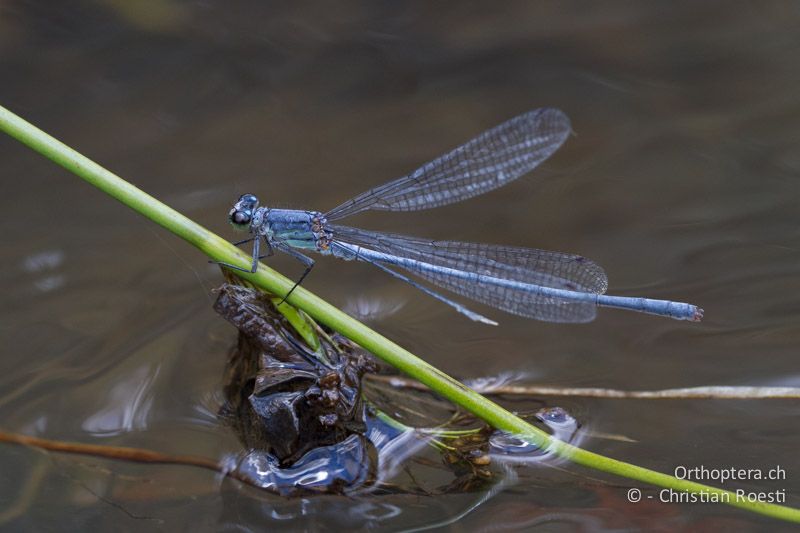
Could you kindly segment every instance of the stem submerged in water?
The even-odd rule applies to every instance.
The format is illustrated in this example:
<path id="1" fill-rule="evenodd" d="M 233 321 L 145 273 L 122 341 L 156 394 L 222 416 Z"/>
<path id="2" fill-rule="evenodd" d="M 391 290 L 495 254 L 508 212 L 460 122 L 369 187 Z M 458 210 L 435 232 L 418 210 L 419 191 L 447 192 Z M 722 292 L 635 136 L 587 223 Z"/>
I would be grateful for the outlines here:
<path id="1" fill-rule="evenodd" d="M 475 392 L 303 288 L 298 286 L 286 301 L 313 318 L 354 341 L 375 355 L 496 428 L 518 436 L 577 464 L 661 487 L 707 495 L 714 494 L 730 505 L 787 521 L 800 522 L 800 510 L 771 503 L 742 501 L 732 492 L 677 478 L 593 453 L 556 439 Z M 251 258 L 221 238 L 97 164 L 4 108 L 0 105 L 0 129 L 106 193 L 190 243 L 214 260 L 249 268 Z M 255 273 L 236 274 L 274 295 L 286 295 L 295 283 L 262 264 Z"/>

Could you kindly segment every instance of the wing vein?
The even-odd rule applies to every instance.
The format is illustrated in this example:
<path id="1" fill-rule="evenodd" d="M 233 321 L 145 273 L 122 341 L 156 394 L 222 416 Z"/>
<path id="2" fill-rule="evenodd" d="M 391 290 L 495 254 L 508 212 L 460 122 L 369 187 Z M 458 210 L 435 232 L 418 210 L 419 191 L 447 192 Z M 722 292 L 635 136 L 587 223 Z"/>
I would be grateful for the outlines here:
<path id="1" fill-rule="evenodd" d="M 325 214 L 329 221 L 338 220 L 366 210 L 411 211 L 431 208 L 464 200 L 502 186 L 531 171 L 556 151 L 565 141 L 571 130 L 569 119 L 563 112 L 552 108 L 541 108 L 518 116 L 484 133 L 446 154 L 422 166 L 410 174 L 369 190 L 342 204 Z"/>
<path id="2" fill-rule="evenodd" d="M 452 241 L 435 241 L 414 237 L 377 232 L 330 224 L 334 240 L 387 254 L 415 260 L 424 264 L 444 267 L 547 287 L 599 294 L 604 293 L 607 288 L 607 277 L 599 265 L 578 255 L 527 248 Z M 514 314 L 554 322 L 587 322 L 595 318 L 596 308 L 593 304 L 540 295 L 523 290 L 483 283 L 468 283 L 425 267 L 403 265 L 406 270 L 438 286 L 471 299 Z"/>

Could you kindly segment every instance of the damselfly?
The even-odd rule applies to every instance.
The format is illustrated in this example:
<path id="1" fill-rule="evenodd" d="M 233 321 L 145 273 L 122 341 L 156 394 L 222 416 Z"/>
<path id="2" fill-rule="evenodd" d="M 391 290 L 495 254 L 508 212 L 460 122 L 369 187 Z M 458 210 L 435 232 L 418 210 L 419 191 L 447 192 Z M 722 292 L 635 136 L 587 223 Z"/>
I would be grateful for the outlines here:
<path id="1" fill-rule="evenodd" d="M 256 195 L 243 194 L 230 211 L 229 219 L 234 228 L 251 232 L 251 238 L 235 244 L 254 242 L 251 270 L 223 263 L 227 267 L 247 272 L 256 272 L 259 259 L 270 255 L 276 250 L 290 254 L 306 266 L 298 285 L 311 270 L 315 262 L 300 251 L 309 250 L 347 260 L 360 260 L 371 264 L 451 306 L 471 319 L 490 324 L 497 323 L 391 268 L 397 267 L 433 284 L 468 298 L 513 314 L 553 322 L 587 322 L 593 320 L 598 306 L 631 310 L 685 320 L 700 321 L 703 310 L 691 304 L 655 299 L 604 295 L 608 284 L 603 268 L 579 255 L 517 247 L 449 241 L 439 241 L 347 227 L 332 223 L 366 210 L 413 211 L 436 207 L 464 200 L 502 186 L 531 171 L 560 147 L 572 130 L 568 117 L 558 109 L 542 108 L 521 115 L 483 133 L 465 144 L 419 168 L 410 174 L 365 192 L 326 213 L 261 207 Z M 259 256 L 262 240 L 267 254 Z"/>

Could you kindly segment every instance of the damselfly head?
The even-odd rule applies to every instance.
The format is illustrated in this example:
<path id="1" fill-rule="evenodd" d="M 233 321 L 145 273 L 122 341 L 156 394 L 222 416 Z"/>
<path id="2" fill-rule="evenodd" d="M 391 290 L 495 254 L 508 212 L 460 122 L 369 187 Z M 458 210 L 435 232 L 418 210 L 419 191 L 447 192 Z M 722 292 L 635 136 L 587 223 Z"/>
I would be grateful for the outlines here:
<path id="1" fill-rule="evenodd" d="M 244 194 L 237 201 L 229 212 L 229 221 L 236 229 L 243 230 L 248 230 L 258 205 L 258 200 L 256 196 L 251 194 Z"/>

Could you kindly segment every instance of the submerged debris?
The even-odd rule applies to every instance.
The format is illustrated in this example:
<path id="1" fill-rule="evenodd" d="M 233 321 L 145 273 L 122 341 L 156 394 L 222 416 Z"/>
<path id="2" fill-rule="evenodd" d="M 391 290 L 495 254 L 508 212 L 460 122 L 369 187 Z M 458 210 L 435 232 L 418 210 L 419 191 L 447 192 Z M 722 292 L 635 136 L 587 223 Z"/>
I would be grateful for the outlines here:
<path id="1" fill-rule="evenodd" d="M 229 358 L 225 390 L 227 405 L 222 410 L 249 451 L 237 468 L 261 486 L 285 494 L 306 491 L 324 491 L 341 492 L 344 487 L 366 484 L 374 467 L 370 443 L 365 437 L 365 413 L 361 397 L 361 379 L 365 372 L 374 371 L 376 366 L 366 353 L 342 337 L 320 338 L 319 346 L 315 351 L 297 337 L 285 317 L 278 313 L 268 295 L 238 285 L 226 284 L 219 289 L 214 309 L 239 329 L 238 341 Z"/>
<path id="2" fill-rule="evenodd" d="M 240 330 L 237 347 L 231 353 L 225 390 L 229 411 L 244 443 L 249 448 L 270 452 L 282 466 L 291 465 L 310 450 L 343 442 L 351 435 L 364 433 L 364 409 L 360 398 L 361 378 L 366 372 L 377 368 L 367 354 L 345 339 L 335 336 L 329 340 L 321 338 L 320 347 L 315 353 L 293 334 L 284 317 L 276 312 L 268 296 L 244 287 L 227 284 L 220 289 L 214 309 Z"/>
<path id="3" fill-rule="evenodd" d="M 451 404 L 424 395 L 401 394 L 402 398 L 388 398 L 370 386 L 374 402 L 367 409 L 362 398 L 362 376 L 377 370 L 377 365 L 365 351 L 340 335 L 326 333 L 302 315 L 304 334 L 297 334 L 297 320 L 290 321 L 274 307 L 280 301 L 264 293 L 230 282 L 219 289 L 214 309 L 239 330 L 238 340 L 229 357 L 225 389 L 226 404 L 221 411 L 248 450 L 232 468 L 257 486 L 285 495 L 319 492 L 341 493 L 368 487 L 426 493 L 446 492 L 477 489 L 491 479 L 489 448 L 490 427 L 474 427 L 475 419 L 454 413 Z M 423 489 L 411 475 L 413 487 L 402 488 L 390 481 L 409 458 L 421 465 L 419 444 L 442 454 L 438 464 L 455 476 L 436 489 Z M 414 395 L 424 403 L 414 408 Z M 431 430 L 413 429 L 432 425 L 439 427 Z M 394 419 L 383 413 L 381 409 L 389 409 Z M 446 427 L 438 425 L 449 419 Z"/>

